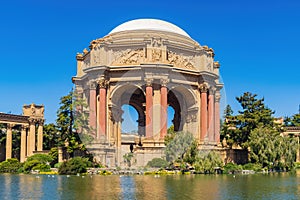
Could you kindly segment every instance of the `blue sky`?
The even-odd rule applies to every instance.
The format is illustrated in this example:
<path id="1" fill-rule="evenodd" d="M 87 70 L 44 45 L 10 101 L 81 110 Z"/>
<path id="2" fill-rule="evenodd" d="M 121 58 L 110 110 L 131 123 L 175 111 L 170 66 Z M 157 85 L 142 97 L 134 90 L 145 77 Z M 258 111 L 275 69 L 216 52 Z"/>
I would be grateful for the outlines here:
<path id="1" fill-rule="evenodd" d="M 300 2 L 287 0 L 277 1 L 193 1 L 189 0 L 183 1 L 155 1 L 79 1 L 75 0 L 53 1 L 43 1 L 35 0 L 19 1 L 11 0 L 2 2 L 0 8 L 0 45 L 1 75 L 0 84 L 1 98 L 0 111 L 21 114 L 23 104 L 37 103 L 45 105 L 46 123 L 54 122 L 59 105 L 59 97 L 68 94 L 72 87 L 71 77 L 76 74 L 76 53 L 89 46 L 91 40 L 102 37 L 109 33 L 113 28 L 126 21 L 139 18 L 155 18 L 165 20 L 177 25 L 186 31 L 191 37 L 202 45 L 207 45 L 215 50 L 215 59 L 220 61 L 221 65 L 220 71 L 225 87 L 226 94 L 223 99 L 228 104 L 236 111 L 241 109 L 234 98 L 248 91 L 265 98 L 267 106 L 276 111 L 275 116 L 289 116 L 297 113 L 300 102 L 300 49 Z"/>

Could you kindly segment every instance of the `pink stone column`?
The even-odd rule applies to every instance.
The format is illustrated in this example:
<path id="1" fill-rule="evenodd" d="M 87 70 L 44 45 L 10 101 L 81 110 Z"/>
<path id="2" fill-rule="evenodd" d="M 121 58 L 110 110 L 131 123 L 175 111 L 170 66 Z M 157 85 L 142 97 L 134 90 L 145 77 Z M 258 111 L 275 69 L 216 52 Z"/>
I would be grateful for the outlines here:
<path id="1" fill-rule="evenodd" d="M 148 81 L 146 85 L 146 137 L 151 137 L 153 134 L 152 115 L 153 103 L 153 98 L 152 94 L 153 94 L 152 82 Z"/>
<path id="2" fill-rule="evenodd" d="M 106 133 L 106 89 L 105 87 L 101 87 L 101 85 L 100 84 L 99 95 L 99 99 L 100 97 L 99 104 L 99 114 L 98 118 L 99 122 L 99 126 L 98 130 L 99 136 L 101 135 L 105 135 Z"/>
<path id="3" fill-rule="evenodd" d="M 216 93 L 215 98 L 215 141 L 218 145 L 220 142 L 220 94 Z"/>
<path id="4" fill-rule="evenodd" d="M 200 116 L 201 120 L 200 122 L 201 128 L 200 141 L 204 141 L 205 136 L 206 138 L 207 132 L 207 86 L 203 84 L 203 85 L 200 86 L 201 98 L 201 112 L 200 110 L 201 118 Z"/>
<path id="5" fill-rule="evenodd" d="M 96 88 L 95 86 L 91 86 L 90 88 L 89 105 L 89 125 L 92 130 L 96 130 L 96 108 L 97 110 L 96 105 Z M 94 131 L 93 134 L 95 134 Z"/>
<path id="6" fill-rule="evenodd" d="M 162 83 L 161 88 L 161 132 L 160 137 L 163 138 L 166 136 L 167 132 L 167 116 L 168 118 L 167 113 L 167 89 L 165 79 Z"/>
<path id="7" fill-rule="evenodd" d="M 215 106 L 214 98 L 214 94 L 212 90 L 209 91 L 208 102 L 208 137 L 210 142 L 214 142 L 214 135 L 215 121 L 214 123 L 215 114 L 214 110 Z"/>

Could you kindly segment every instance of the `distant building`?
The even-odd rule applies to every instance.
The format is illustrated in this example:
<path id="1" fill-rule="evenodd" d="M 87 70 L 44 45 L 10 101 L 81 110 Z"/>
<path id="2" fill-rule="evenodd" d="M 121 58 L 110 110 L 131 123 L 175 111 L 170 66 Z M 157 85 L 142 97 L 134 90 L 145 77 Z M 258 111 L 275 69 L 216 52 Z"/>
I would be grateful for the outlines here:
<path id="1" fill-rule="evenodd" d="M 24 162 L 28 156 L 32 155 L 36 152 L 43 152 L 43 135 L 44 113 L 44 105 L 29 104 L 31 105 L 23 105 L 23 115 L 19 115 L 0 113 L 0 124 L 3 124 L 7 127 L 5 128 L 6 134 L 6 140 L 5 151 L 5 157 L 2 150 L 1 153 L 1 157 L 4 159 L 8 159 L 12 158 L 12 130 L 14 129 L 21 132 L 21 141 L 20 152 L 19 156 L 20 162 Z M 36 129 L 37 126 L 37 131 Z"/>

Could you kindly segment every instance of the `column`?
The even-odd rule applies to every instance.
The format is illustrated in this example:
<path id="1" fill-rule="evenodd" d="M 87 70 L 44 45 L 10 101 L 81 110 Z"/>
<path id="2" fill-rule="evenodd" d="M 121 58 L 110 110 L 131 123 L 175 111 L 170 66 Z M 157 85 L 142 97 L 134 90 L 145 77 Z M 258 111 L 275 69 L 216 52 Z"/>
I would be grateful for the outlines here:
<path id="1" fill-rule="evenodd" d="M 93 135 L 95 134 L 94 131 L 95 129 L 96 131 L 96 108 L 97 110 L 96 103 L 96 86 L 95 82 L 91 82 L 90 84 L 89 101 L 89 126 L 92 130 L 93 131 Z"/>
<path id="2" fill-rule="evenodd" d="M 12 130 L 13 124 L 7 124 L 6 140 L 6 160 L 12 158 Z"/>
<path id="3" fill-rule="evenodd" d="M 168 80 L 163 79 L 162 81 L 161 79 L 161 133 L 160 137 L 163 138 L 166 136 L 167 132 L 167 116 L 168 118 L 167 111 L 167 84 Z"/>
<path id="4" fill-rule="evenodd" d="M 215 121 L 214 123 L 215 114 L 214 110 L 215 106 L 214 94 L 214 90 L 212 87 L 209 91 L 208 100 L 208 133 L 209 141 L 212 142 L 214 141 L 214 135 Z"/>
<path id="5" fill-rule="evenodd" d="M 33 153 L 35 150 L 35 120 L 33 119 L 29 119 L 30 126 L 29 127 L 29 138 L 28 143 L 29 147 L 28 156 L 34 155 L 33 154 Z"/>
<path id="6" fill-rule="evenodd" d="M 21 163 L 25 162 L 26 156 L 26 133 L 27 127 L 28 126 L 22 125 L 21 130 L 21 142 L 20 157 L 20 161 Z"/>
<path id="7" fill-rule="evenodd" d="M 30 131 L 28 132 L 27 130 L 26 143 L 26 156 L 29 156 L 30 148 Z"/>
<path id="8" fill-rule="evenodd" d="M 152 117 L 153 101 L 153 95 L 152 97 L 153 92 L 152 83 L 152 79 L 147 79 L 146 82 L 146 137 L 151 137 L 153 133 Z"/>
<path id="9" fill-rule="evenodd" d="M 200 110 L 201 117 L 200 115 L 201 120 L 200 122 L 201 128 L 200 141 L 204 141 L 205 136 L 206 138 L 207 132 L 207 100 L 207 94 L 208 88 L 206 84 L 201 84 L 199 90 L 200 88 L 201 96 L 201 112 Z"/>
<path id="10" fill-rule="evenodd" d="M 97 138 L 101 138 L 99 137 L 102 136 L 106 135 L 106 86 L 107 82 L 103 77 L 99 82 L 99 108 L 98 125 L 98 133 Z"/>
<path id="11" fill-rule="evenodd" d="M 43 151 L 43 128 L 44 120 L 42 119 L 41 118 L 38 122 L 38 127 L 37 142 L 37 151 Z"/>
<path id="12" fill-rule="evenodd" d="M 218 145 L 220 142 L 220 100 L 221 96 L 219 92 L 220 91 L 216 92 L 215 99 L 215 141 Z"/>

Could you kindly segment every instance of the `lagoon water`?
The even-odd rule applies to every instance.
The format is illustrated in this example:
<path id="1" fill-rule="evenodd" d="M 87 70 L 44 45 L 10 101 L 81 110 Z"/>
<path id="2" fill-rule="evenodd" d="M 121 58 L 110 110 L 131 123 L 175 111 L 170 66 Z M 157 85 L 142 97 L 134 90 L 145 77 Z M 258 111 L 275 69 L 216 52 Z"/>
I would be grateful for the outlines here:
<path id="1" fill-rule="evenodd" d="M 56 175 L 52 176 L 44 175 L 12 175 L 6 174 L 0 175 L 0 199 L 5 199 L 9 200 L 16 199 L 65 199 L 84 199 L 103 199 L 107 200 L 114 199 L 136 199 L 140 200 L 173 199 L 179 200 L 192 199 L 273 199 L 300 199 L 300 174 L 294 173 L 275 173 L 273 174 L 235 175 L 171 175 L 158 177 L 149 175 L 121 176 L 114 175 L 108 176 L 100 176 L 96 175 L 90 176 L 62 176 Z"/>

